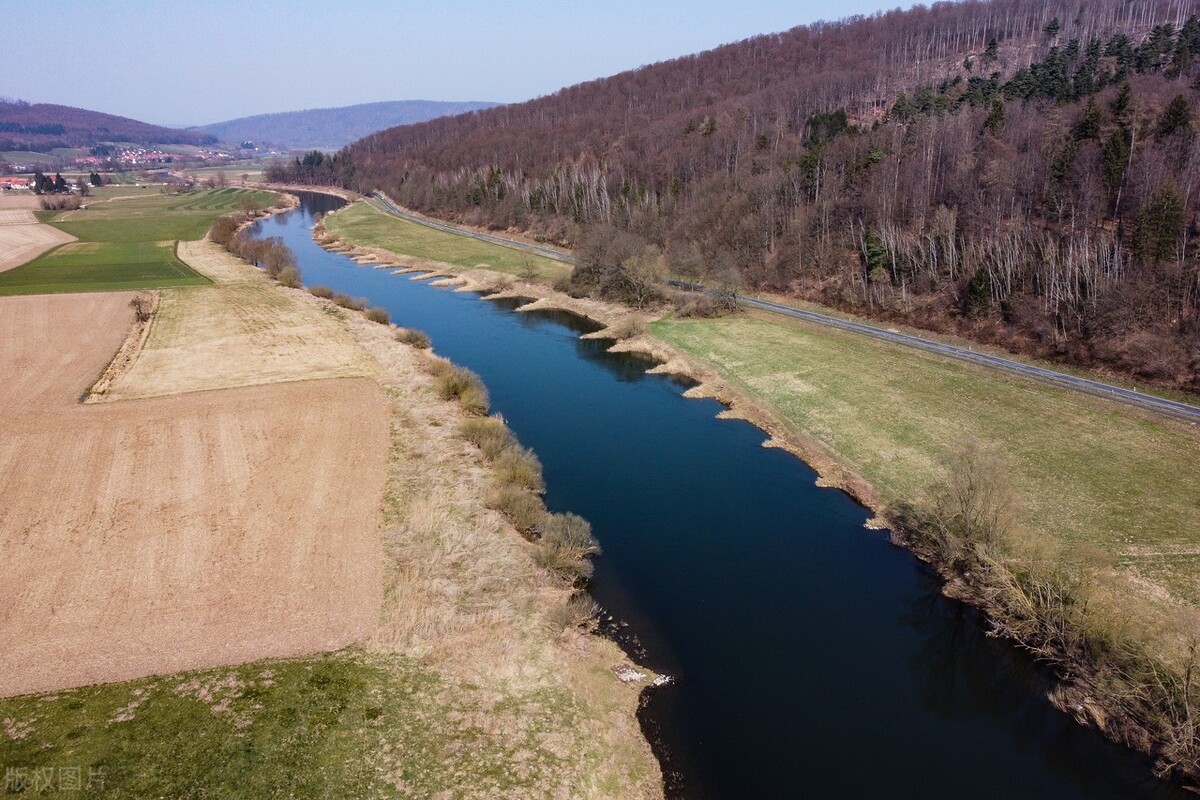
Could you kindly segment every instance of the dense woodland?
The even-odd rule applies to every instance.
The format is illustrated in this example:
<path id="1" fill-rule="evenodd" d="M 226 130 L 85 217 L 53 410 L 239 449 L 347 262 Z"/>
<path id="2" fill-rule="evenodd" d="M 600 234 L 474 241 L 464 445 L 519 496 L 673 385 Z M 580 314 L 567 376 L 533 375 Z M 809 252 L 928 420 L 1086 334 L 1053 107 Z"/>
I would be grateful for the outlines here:
<path id="1" fill-rule="evenodd" d="M 55 104 L 33 104 L 19 100 L 11 101 L 0 98 L 0 151 L 25 151 L 46 152 L 55 148 L 89 148 L 103 142 L 118 142 L 143 145 L 164 145 L 179 144 L 198 145 L 214 143 L 217 138 L 207 133 L 171 129 L 113 115 Z"/>
<path id="2" fill-rule="evenodd" d="M 1200 3 L 1193 0 L 975 0 L 800 27 L 568 88 L 535 101 L 385 130 L 328 158 L 317 153 L 275 170 L 276 177 L 381 189 L 414 209 L 488 227 L 522 229 L 580 250 L 573 290 L 616 294 L 659 269 L 796 295 L 934 329 L 950 330 L 1076 363 L 1096 364 L 1200 392 L 1200 159 L 1196 118 L 1200 105 Z"/>

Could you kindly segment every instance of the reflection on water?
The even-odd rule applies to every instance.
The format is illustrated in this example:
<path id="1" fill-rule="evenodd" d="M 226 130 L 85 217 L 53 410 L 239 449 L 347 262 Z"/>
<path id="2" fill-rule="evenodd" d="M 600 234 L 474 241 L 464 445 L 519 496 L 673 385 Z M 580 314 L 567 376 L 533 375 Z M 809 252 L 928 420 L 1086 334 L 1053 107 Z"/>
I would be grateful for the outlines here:
<path id="1" fill-rule="evenodd" d="M 988 637 L 976 613 L 940 596 L 934 576 L 880 533 L 862 528 L 869 514 L 838 491 L 816 488 L 814 471 L 782 450 L 763 448 L 764 434 L 745 422 L 716 420 L 720 403 L 681 398 L 687 383 L 645 373 L 645 359 L 606 352 L 606 342 L 578 338 L 596 325 L 562 312 L 512 312 L 519 301 L 479 301 L 477 295 L 442 290 L 323 251 L 310 240 L 311 210 L 307 207 L 257 225 L 259 235 L 279 235 L 296 251 L 307 285 L 322 284 L 383 306 L 398 324 L 427 331 L 437 352 L 478 372 L 488 385 L 494 408 L 544 463 L 548 508 L 587 517 L 603 547 L 591 591 L 619 623 L 622 641 L 650 666 L 677 677 L 677 683 L 655 693 L 647 714 L 666 744 L 686 797 L 993 798 L 1144 798 L 1172 796 L 1135 758 L 1072 723 L 1043 700 L 1044 676 L 1023 651 Z"/>

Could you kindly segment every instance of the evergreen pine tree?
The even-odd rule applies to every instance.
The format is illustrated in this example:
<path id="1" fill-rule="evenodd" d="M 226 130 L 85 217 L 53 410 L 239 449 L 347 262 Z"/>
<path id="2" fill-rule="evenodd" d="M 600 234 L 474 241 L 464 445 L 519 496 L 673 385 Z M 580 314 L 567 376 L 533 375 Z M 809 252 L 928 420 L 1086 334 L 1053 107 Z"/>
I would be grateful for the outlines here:
<path id="1" fill-rule="evenodd" d="M 1182 94 L 1177 94 L 1168 105 L 1161 118 L 1157 130 L 1158 138 L 1165 138 L 1182 129 L 1186 129 L 1190 125 L 1191 119 L 1191 112 L 1190 105 L 1187 100 Z"/>
<path id="2" fill-rule="evenodd" d="M 1123 130 L 1117 130 L 1112 133 L 1106 142 L 1102 156 L 1102 163 L 1103 183 L 1108 193 L 1109 203 L 1114 206 L 1114 214 L 1118 212 L 1115 207 L 1124 178 L 1125 171 L 1129 160 L 1129 143 L 1127 133 Z"/>
<path id="3" fill-rule="evenodd" d="M 1102 113 L 1100 108 L 1093 97 L 1088 102 L 1082 114 L 1075 124 L 1074 133 L 1076 140 L 1099 139 L 1101 130 Z"/>
<path id="4" fill-rule="evenodd" d="M 1182 196 L 1176 187 L 1170 185 L 1159 190 L 1137 216 L 1132 247 L 1135 256 L 1144 264 L 1153 264 L 1175 259 L 1177 246 L 1184 232 L 1186 217 Z"/>
<path id="5" fill-rule="evenodd" d="M 984 123 L 984 129 L 994 136 L 998 136 L 1003 130 L 1005 123 L 1005 107 L 1003 102 L 999 100 L 995 100 Z"/>

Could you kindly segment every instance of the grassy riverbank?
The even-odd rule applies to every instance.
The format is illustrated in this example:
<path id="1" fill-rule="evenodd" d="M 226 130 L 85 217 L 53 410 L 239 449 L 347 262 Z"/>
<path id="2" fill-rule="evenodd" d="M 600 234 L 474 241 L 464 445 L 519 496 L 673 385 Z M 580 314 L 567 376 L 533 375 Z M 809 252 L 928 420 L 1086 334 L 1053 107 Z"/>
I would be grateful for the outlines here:
<path id="1" fill-rule="evenodd" d="M 751 399 L 772 411 L 793 433 L 814 437 L 829 447 L 851 469 L 875 486 L 888 506 L 919 500 L 956 444 L 968 436 L 998 448 L 1021 501 L 1023 525 L 1072 544 L 1095 545 L 1130 574 L 1161 587 L 1188 604 L 1200 606 L 1200 564 L 1195 553 L 1200 515 L 1200 495 L 1193 488 L 1200 471 L 1200 439 L 1193 426 L 1132 411 L 1114 404 L 823 327 L 749 316 L 716 320 L 662 321 L 652 327 L 654 334 L 681 351 L 708 364 Z"/>
<path id="2" fill-rule="evenodd" d="M 572 594 L 567 584 L 539 562 L 538 548 L 487 505 L 494 467 L 458 430 L 467 415 L 457 402 L 440 398 L 427 353 L 396 341 L 393 329 L 300 291 L 265 284 L 265 276 L 207 242 L 181 247 L 181 255 L 213 285 L 163 290 L 141 355 L 94 408 L 121 409 L 131 398 L 216 397 L 233 387 L 345 380 L 346 371 L 375 380 L 387 398 L 388 459 L 380 529 L 367 532 L 382 543 L 382 561 L 365 574 L 381 576 L 382 605 L 365 641 L 327 655 L 262 661 L 0 700 L 0 768 L 33 793 L 71 797 L 88 788 L 113 796 L 228 797 L 527 797 L 648 798 L 661 795 L 661 774 L 635 717 L 639 693 L 651 674 L 625 683 L 613 670 L 630 665 L 615 644 L 577 630 L 564 610 Z M 300 598 L 288 607 L 289 625 L 321 614 Z M 218 456 L 235 452 L 243 444 L 223 426 Z M 196 531 L 182 527 L 176 542 L 185 549 Z M 279 603 L 263 589 L 263 608 Z M 285 539 L 307 526 L 297 519 Z M 326 347 L 309 352 L 314 334 Z M 290 405 L 278 413 L 300 420 Z"/>
<path id="3" fill-rule="evenodd" d="M 525 253 L 468 237 L 443 231 L 387 215 L 366 202 L 359 202 L 326 217 L 325 228 L 329 234 L 350 244 L 379 248 L 397 254 L 428 262 L 436 268 L 485 269 L 517 276 L 529 277 L 550 282 L 570 272 L 568 265 L 531 253 Z"/>

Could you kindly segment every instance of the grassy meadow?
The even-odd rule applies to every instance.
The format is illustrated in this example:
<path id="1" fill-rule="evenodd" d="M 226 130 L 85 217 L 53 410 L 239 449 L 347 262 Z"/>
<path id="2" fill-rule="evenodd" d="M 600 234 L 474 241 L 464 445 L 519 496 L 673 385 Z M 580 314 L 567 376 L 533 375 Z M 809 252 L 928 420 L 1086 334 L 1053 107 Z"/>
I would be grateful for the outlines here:
<path id="1" fill-rule="evenodd" d="M 559 727 L 581 713 L 568 696 L 547 689 L 546 696 L 492 705 L 486 697 L 409 659 L 345 651 L 325 656 L 219 668 L 0 701 L 0 767 L 38 796 L 73 797 L 82 794 L 121 797 L 490 797 L 551 781 L 561 764 L 540 739 L 546 730 Z M 502 737 L 466 720 L 488 715 L 521 718 L 523 724 Z M 70 788 L 77 774 L 82 787 Z"/>
<path id="2" fill-rule="evenodd" d="M 39 212 L 42 220 L 76 237 L 79 241 L 63 245 L 17 268 L 0 273 L 0 295 L 88 291 L 105 291 L 204 284 L 209 281 L 180 261 L 175 252 L 176 242 L 202 239 L 217 217 L 235 211 L 246 199 L 265 207 L 273 201 L 272 193 L 228 188 L 197 191 L 181 195 L 163 195 L 159 190 L 105 187 L 90 198 L 85 209 L 59 212 Z"/>
<path id="3" fill-rule="evenodd" d="M 326 218 L 325 225 L 328 232 L 351 244 L 385 249 L 396 254 L 444 264 L 463 269 L 481 268 L 521 276 L 532 270 L 537 279 L 551 281 L 570 272 L 570 266 L 535 254 L 522 252 L 465 236 L 439 230 L 388 215 L 366 202 L 358 202 Z"/>
<path id="4" fill-rule="evenodd" d="M 1192 605 L 1200 605 L 1200 496 L 1195 481 L 1200 472 L 1200 438 L 1193 426 L 1147 415 L 1110 403 L 857 336 L 796 322 L 748 316 L 716 320 L 662 321 L 651 326 L 654 334 L 689 355 L 714 366 L 724 378 L 777 416 L 792 432 L 817 438 L 854 471 L 868 480 L 890 506 L 920 500 L 954 446 L 969 437 L 998 449 L 1020 501 L 1022 526 L 1040 536 L 1056 537 L 1074 546 L 1098 546 L 1112 563 Z"/>

